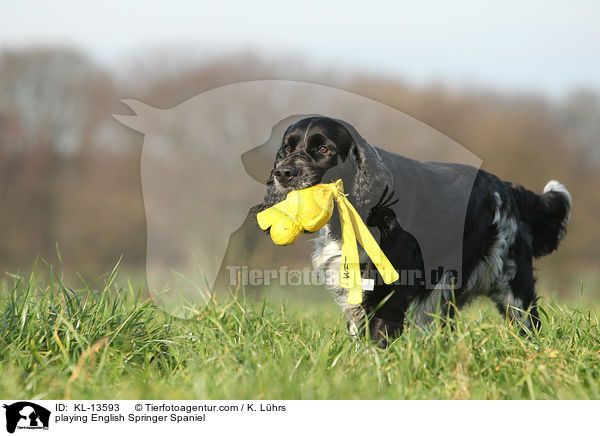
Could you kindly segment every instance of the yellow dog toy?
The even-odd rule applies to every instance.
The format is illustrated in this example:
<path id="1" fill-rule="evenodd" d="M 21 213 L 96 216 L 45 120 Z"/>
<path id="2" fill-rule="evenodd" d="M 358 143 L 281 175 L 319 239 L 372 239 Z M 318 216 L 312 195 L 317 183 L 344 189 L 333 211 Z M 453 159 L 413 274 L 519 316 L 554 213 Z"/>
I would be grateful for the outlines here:
<path id="1" fill-rule="evenodd" d="M 342 233 L 342 260 L 340 269 L 339 286 L 349 290 L 347 303 L 354 304 L 362 303 L 362 291 L 360 267 L 357 244 L 357 240 L 374 263 L 386 284 L 392 283 L 398 279 L 399 275 L 387 258 L 360 217 L 358 213 L 346 197 L 344 193 L 342 179 L 333 183 L 316 185 L 305 189 L 288 192 L 285 200 L 257 214 L 257 220 L 261 229 L 265 230 L 271 228 L 270 232 L 273 242 L 278 245 L 288 245 L 294 242 L 304 230 L 313 232 L 323 227 L 332 216 L 334 200 L 337 204 L 340 217 Z"/>

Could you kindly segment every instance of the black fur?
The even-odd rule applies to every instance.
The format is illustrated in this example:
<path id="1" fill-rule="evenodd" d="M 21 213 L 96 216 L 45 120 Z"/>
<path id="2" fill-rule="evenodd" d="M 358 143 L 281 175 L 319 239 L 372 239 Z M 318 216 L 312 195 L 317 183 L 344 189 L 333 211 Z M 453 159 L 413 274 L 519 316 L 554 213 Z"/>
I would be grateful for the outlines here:
<path id="1" fill-rule="evenodd" d="M 449 163 L 416 161 L 370 146 L 348 123 L 324 117 L 310 117 L 293 124 L 286 130 L 269 179 L 264 202 L 253 209 L 256 213 L 284 199 L 288 191 L 331 182 L 341 177 L 351 202 L 380 241 L 380 246 L 396 269 L 409 273 L 398 282 L 386 286 L 380 279 L 372 292 L 365 292 L 362 307 L 367 316 L 358 321 L 358 328 L 364 330 L 368 319 L 370 337 L 380 346 L 386 346 L 389 338 L 397 337 L 402 331 L 406 313 L 412 305 L 425 316 L 434 298 L 443 315 L 452 315 L 454 308 L 463 306 L 479 295 L 485 295 L 493 299 L 501 312 L 519 320 L 524 328 L 538 328 L 540 323 L 536 307 L 532 259 L 553 252 L 565 233 L 571 204 L 570 195 L 565 191 L 555 190 L 539 195 L 520 186 L 502 181 L 490 173 L 463 165 Z M 459 182 L 469 174 L 474 174 L 469 190 L 462 238 L 462 267 L 458 278 L 438 284 L 438 293 L 426 287 L 423 279 L 427 274 L 419 241 L 402 224 L 421 221 L 427 225 L 430 213 L 423 213 L 424 193 L 428 198 L 445 197 L 460 189 Z M 335 241 L 341 239 L 338 219 L 331 219 L 328 237 Z M 361 264 L 363 276 L 376 272 L 373 265 L 368 262 Z M 356 310 L 346 308 L 350 323 L 356 322 Z M 436 212 L 443 215 L 457 212 L 447 207 Z M 433 235 L 440 229 L 431 229 Z M 438 185 L 436 180 L 447 181 Z"/>

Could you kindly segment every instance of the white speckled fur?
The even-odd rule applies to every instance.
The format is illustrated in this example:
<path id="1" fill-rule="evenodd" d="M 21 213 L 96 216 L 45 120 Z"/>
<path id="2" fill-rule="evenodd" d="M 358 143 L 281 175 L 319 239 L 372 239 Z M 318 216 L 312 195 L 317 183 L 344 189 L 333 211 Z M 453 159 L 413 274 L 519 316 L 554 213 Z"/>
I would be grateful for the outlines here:
<path id="1" fill-rule="evenodd" d="M 465 293 L 467 300 L 463 304 L 480 295 L 488 295 L 498 304 L 508 304 L 523 309 L 522 304 L 513 294 L 509 283 L 516 275 L 516 262 L 508 256 L 509 250 L 515 239 L 518 227 L 515 219 L 510 211 L 504 208 L 499 194 L 495 192 L 496 210 L 493 222 L 498 228 L 498 236 L 496 240 L 491 246 L 488 253 L 474 269 L 465 285 Z M 436 312 L 438 307 L 449 301 L 452 295 L 450 282 L 445 275 L 440 283 L 436 286 L 427 299 L 416 302 L 413 306 L 413 320 L 419 325 L 424 325 L 431 321 L 431 314 Z M 517 311 L 521 316 L 512 313 L 514 309 L 510 313 L 518 319 L 522 318 L 522 312 Z"/>

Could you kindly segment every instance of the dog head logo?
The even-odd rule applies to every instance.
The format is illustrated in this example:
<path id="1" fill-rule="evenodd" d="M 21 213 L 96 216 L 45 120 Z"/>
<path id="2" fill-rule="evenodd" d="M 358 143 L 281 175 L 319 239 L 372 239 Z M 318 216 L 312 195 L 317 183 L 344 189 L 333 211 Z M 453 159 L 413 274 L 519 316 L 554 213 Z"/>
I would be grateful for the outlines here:
<path id="1" fill-rule="evenodd" d="M 6 428 L 9 433 L 14 433 L 16 429 L 48 429 L 50 416 L 51 412 L 43 407 L 31 402 L 21 401 L 23 402 L 17 402 L 10 405 L 4 405 L 6 417 Z"/>
<path id="2" fill-rule="evenodd" d="M 449 160 L 479 168 L 481 160 L 445 135 L 402 112 L 378 102 L 343 90 L 310 83 L 271 80 L 232 84 L 205 92 L 169 109 L 158 109 L 134 100 L 123 100 L 135 115 L 113 115 L 117 121 L 145 135 L 140 167 L 147 226 L 146 274 L 149 290 L 157 306 L 175 316 L 184 317 L 193 316 L 195 308 L 203 306 L 215 292 L 222 290 L 228 293 L 231 285 L 229 265 L 254 265 L 258 270 L 289 263 L 292 250 L 301 251 L 303 263 L 310 265 L 310 238 L 301 238 L 291 247 L 276 247 L 259 231 L 249 212 L 251 207 L 262 202 L 277 151 L 288 126 L 310 114 L 321 114 L 347 122 L 356 141 L 365 141 L 384 150 L 421 160 Z M 410 192 L 411 202 L 407 201 L 415 210 L 398 210 L 396 214 L 404 226 L 419 240 L 425 263 L 435 270 L 441 265 L 446 271 L 460 268 L 464 213 L 475 174 L 465 174 L 461 181 L 465 186 L 463 198 L 430 198 L 427 187 L 421 192 Z M 460 248 L 442 261 L 435 259 L 441 241 Z M 441 216 L 436 211 L 441 200 L 446 209 L 457 211 L 456 216 Z M 446 181 L 432 180 L 441 189 Z M 402 193 L 403 186 L 394 186 L 395 193 Z M 422 216 L 430 220 L 423 224 Z"/>

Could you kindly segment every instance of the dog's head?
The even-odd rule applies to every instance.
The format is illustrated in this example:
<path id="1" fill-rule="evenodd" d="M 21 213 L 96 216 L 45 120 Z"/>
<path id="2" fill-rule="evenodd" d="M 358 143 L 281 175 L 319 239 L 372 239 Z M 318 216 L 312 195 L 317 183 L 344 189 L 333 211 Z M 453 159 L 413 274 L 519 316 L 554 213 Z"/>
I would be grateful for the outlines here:
<path id="1" fill-rule="evenodd" d="M 284 133 L 267 185 L 267 190 L 264 201 L 260 209 L 266 208 L 284 199 L 288 192 L 313 186 L 320 183 L 329 183 L 341 178 L 344 183 L 345 191 L 350 194 L 350 199 L 358 210 L 368 212 L 365 208 L 386 185 L 382 179 L 389 178 L 389 174 L 376 150 L 363 139 L 352 126 L 342 121 L 320 116 L 316 116 L 303 119 L 289 126 Z"/>
<path id="2" fill-rule="evenodd" d="M 288 127 L 283 137 L 281 146 L 277 153 L 271 177 L 276 188 L 283 193 L 293 190 L 306 188 L 322 182 L 328 182 L 331 180 L 323 180 L 324 176 L 345 162 L 350 152 L 356 154 L 356 145 L 350 133 L 342 124 L 329 118 L 321 117 L 310 117 L 299 121 Z M 333 174 L 328 174 L 329 179 L 336 176 Z"/>

